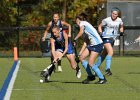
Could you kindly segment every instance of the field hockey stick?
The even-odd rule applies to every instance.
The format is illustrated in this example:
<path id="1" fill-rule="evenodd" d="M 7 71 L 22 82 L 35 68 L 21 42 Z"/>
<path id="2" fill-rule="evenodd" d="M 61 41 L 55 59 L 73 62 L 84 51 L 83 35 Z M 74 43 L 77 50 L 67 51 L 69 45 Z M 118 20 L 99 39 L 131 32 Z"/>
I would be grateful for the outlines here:
<path id="1" fill-rule="evenodd" d="M 53 62 L 42 71 L 41 71 L 40 75 L 42 76 L 46 76 L 46 74 L 50 73 L 48 71 L 56 62 L 57 61 L 59 61 L 59 57 L 55 62 L 54 60 Z"/>
<path id="2" fill-rule="evenodd" d="M 140 42 L 140 36 L 133 41 L 127 42 L 125 40 L 124 44 L 127 46 Z"/>
<path id="3" fill-rule="evenodd" d="M 76 57 L 75 60 L 77 63 L 78 65 L 79 62 L 79 57 L 77 51 L 76 45 L 73 44 L 73 45 L 75 56 Z M 78 67 L 79 67 L 80 66 L 78 66 Z"/>

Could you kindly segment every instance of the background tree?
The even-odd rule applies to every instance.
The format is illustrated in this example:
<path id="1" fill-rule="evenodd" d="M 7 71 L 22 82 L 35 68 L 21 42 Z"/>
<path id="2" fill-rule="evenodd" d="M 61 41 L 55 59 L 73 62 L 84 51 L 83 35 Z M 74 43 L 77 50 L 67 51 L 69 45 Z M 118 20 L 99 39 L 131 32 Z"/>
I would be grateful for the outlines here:
<path id="1" fill-rule="evenodd" d="M 22 27 L 22 26 L 26 27 L 31 26 L 45 26 L 51 20 L 54 13 L 55 12 L 59 12 L 61 17 L 61 19 L 65 20 L 72 25 L 73 29 L 73 34 L 77 33 L 78 29 L 75 24 L 74 22 L 75 18 L 75 16 L 81 13 L 85 13 L 87 15 L 87 19 L 92 25 L 96 26 L 97 24 L 97 5 L 98 1 L 96 0 L 1 0 L 0 3 L 0 25 L 1 27 L 5 26 L 6 27 L 15 26 L 19 27 L 18 26 Z M 32 32 L 27 32 L 29 31 L 23 33 L 20 30 L 21 40 L 24 35 L 25 37 L 29 36 L 29 33 L 34 33 Z M 6 34 L 2 32 L 0 32 L 0 35 L 2 35 L 5 37 Z M 13 36 L 13 41 L 16 40 L 17 36 Z M 9 36 L 9 39 L 12 39 L 11 36 Z M 7 41 L 8 44 L 6 37 L 4 41 Z M 22 33 L 24 34 L 22 36 L 21 32 Z"/>

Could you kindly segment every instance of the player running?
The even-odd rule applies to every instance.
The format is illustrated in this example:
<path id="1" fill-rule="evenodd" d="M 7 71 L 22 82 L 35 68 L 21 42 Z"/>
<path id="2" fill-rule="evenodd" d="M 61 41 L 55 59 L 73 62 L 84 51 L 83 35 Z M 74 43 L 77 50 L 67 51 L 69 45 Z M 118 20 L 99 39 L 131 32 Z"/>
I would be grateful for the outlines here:
<path id="1" fill-rule="evenodd" d="M 49 31 L 52 35 L 52 28 L 56 25 L 59 27 L 61 32 L 63 32 L 63 28 L 61 27 L 66 26 L 67 26 L 69 31 L 68 36 L 69 37 L 71 37 L 71 25 L 64 21 L 60 20 L 59 13 L 54 13 L 53 18 L 53 20 L 48 23 L 46 30 L 42 39 L 44 42 L 46 38 Z M 62 72 L 61 60 L 59 60 L 58 63 L 58 71 L 61 72 Z M 53 59 L 50 60 L 53 61 Z"/>
<path id="2" fill-rule="evenodd" d="M 124 31 L 123 27 L 123 23 L 121 19 L 121 18 L 118 17 L 120 12 L 120 10 L 119 9 L 115 7 L 115 9 L 114 7 L 111 11 L 111 17 L 108 17 L 102 20 L 102 21 L 98 27 L 98 30 L 101 36 L 103 41 L 104 47 L 102 54 L 98 57 L 98 60 L 96 64 L 98 66 L 100 66 L 104 60 L 105 58 L 106 60 L 106 65 L 105 72 L 106 72 L 105 74 L 109 76 L 113 74 L 112 73 L 110 69 L 112 59 L 113 53 L 113 47 L 115 39 L 119 34 L 120 31 L 120 35 L 124 35 L 123 32 Z M 104 30 L 102 29 L 104 26 Z"/>
<path id="3" fill-rule="evenodd" d="M 71 68 L 75 70 L 76 70 L 76 74 L 77 78 L 80 78 L 81 76 L 81 71 L 77 64 L 75 60 L 75 58 L 73 50 L 72 44 L 68 42 L 68 36 L 67 34 L 62 32 L 58 26 L 54 26 L 52 29 L 52 36 L 50 40 L 51 44 L 51 50 L 54 61 L 55 62 L 57 62 L 58 58 L 60 61 L 65 54 L 66 54 L 67 58 L 69 61 L 71 65 Z M 53 65 L 50 69 L 49 71 L 48 69 L 48 73 L 45 77 L 45 82 L 48 82 L 49 81 L 49 77 L 50 77 L 54 68 L 54 67 Z"/>
<path id="4" fill-rule="evenodd" d="M 83 35 L 84 39 L 84 43 L 82 47 L 80 52 L 79 53 L 79 58 L 82 64 L 82 65 L 86 71 L 88 75 L 86 79 L 82 81 L 83 84 L 87 84 L 91 81 L 95 80 L 95 76 L 91 73 L 93 72 L 91 71 L 97 72 L 96 73 L 99 78 L 99 81 L 95 83 L 98 84 L 103 84 L 107 82 L 107 81 L 96 64 L 94 64 L 95 60 L 99 54 L 99 52 L 100 54 L 103 48 L 103 42 L 96 30 L 91 24 L 86 21 L 82 21 L 84 20 L 84 17 L 80 15 L 76 17 L 76 22 L 78 26 L 79 24 L 80 29 L 79 33 L 77 35 L 74 40 L 75 41 L 80 37 Z M 89 58 L 87 62 L 86 58 L 89 54 Z M 92 71 L 90 70 L 92 69 Z"/>

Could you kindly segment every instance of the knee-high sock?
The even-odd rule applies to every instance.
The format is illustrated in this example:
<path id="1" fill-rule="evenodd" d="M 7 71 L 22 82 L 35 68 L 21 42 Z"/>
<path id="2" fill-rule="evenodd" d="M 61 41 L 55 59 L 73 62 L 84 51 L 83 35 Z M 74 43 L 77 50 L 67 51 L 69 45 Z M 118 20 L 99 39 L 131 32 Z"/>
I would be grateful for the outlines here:
<path id="1" fill-rule="evenodd" d="M 82 60 L 82 65 L 86 71 L 88 75 L 89 76 L 93 76 L 93 75 L 89 66 L 88 65 L 88 61 L 84 60 L 83 62 Z"/>
<path id="2" fill-rule="evenodd" d="M 106 57 L 106 70 L 109 69 L 110 69 L 112 58 L 112 56 L 108 55 Z"/>
<path id="3" fill-rule="evenodd" d="M 100 79 L 104 79 L 104 77 L 100 70 L 96 64 L 95 63 L 92 67 L 92 69 L 97 75 Z"/>
<path id="4" fill-rule="evenodd" d="M 98 58 L 98 62 L 97 60 L 96 64 L 98 67 L 102 64 L 103 60 L 104 62 L 105 56 L 104 58 L 101 54 Z"/>
<path id="5" fill-rule="evenodd" d="M 58 66 L 61 66 L 61 60 L 58 61 Z"/>

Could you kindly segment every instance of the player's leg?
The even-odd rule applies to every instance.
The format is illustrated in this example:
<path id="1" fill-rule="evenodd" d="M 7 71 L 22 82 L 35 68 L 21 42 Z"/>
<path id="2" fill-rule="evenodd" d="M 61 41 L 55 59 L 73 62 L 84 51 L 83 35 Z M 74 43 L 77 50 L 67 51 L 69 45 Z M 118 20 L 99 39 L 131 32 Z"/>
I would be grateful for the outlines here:
<path id="1" fill-rule="evenodd" d="M 99 68 L 96 64 L 94 64 L 95 61 L 99 54 L 100 53 L 101 53 L 103 48 L 103 44 L 98 44 L 100 45 L 91 46 L 87 48 L 92 52 L 90 52 L 89 61 L 89 65 L 99 78 L 99 81 L 95 83 L 102 84 L 106 83 L 106 80 Z"/>
<path id="2" fill-rule="evenodd" d="M 57 68 L 58 72 L 62 72 L 61 60 L 60 59 L 57 63 Z M 51 53 L 51 61 L 52 63 L 54 59 Z M 54 64 L 54 68 L 53 70 L 55 73 L 56 69 L 56 66 Z"/>
<path id="3" fill-rule="evenodd" d="M 96 63 L 97 66 L 100 66 L 105 59 L 108 54 L 108 52 L 106 48 L 105 46 L 101 54 L 99 55 L 98 60 Z M 114 43 L 114 39 L 106 38 L 101 39 L 103 40 L 103 44 L 105 45 L 106 43 L 110 43 L 112 46 L 113 48 Z"/>
<path id="4" fill-rule="evenodd" d="M 58 72 L 62 72 L 61 60 L 59 60 L 57 64 Z"/>
<path id="5" fill-rule="evenodd" d="M 68 49 L 67 53 L 67 57 L 71 65 L 71 68 L 75 70 L 76 70 L 76 74 L 77 78 L 80 78 L 81 76 L 81 70 L 78 64 L 75 59 L 75 56 L 72 43 L 71 38 L 69 38 Z M 76 50 L 76 52 L 77 52 L 77 51 Z"/>
<path id="6" fill-rule="evenodd" d="M 54 60 L 54 59 L 51 53 L 51 64 Z M 56 70 L 56 66 L 54 65 L 52 66 L 55 68 L 51 69 L 55 72 Z"/>
<path id="7" fill-rule="evenodd" d="M 53 66 L 48 69 L 48 73 L 45 77 L 45 80 L 46 82 L 49 81 L 50 77 L 51 76 L 53 71 L 54 71 L 55 65 L 53 63 Z M 54 55 L 53 59 L 58 59 L 61 55 L 62 57 L 62 52 L 58 51 L 55 51 L 55 57 Z"/>
<path id="8" fill-rule="evenodd" d="M 104 46 L 108 53 L 106 57 L 106 70 L 105 68 L 106 72 L 106 75 L 112 75 L 112 73 L 110 69 L 112 60 L 113 52 L 113 48 L 111 44 L 110 43 L 106 43 L 105 45 L 104 43 Z"/>
<path id="9" fill-rule="evenodd" d="M 86 48 L 82 53 L 79 58 L 82 64 L 82 65 L 86 71 L 88 75 L 86 79 L 82 81 L 83 84 L 87 84 L 91 81 L 95 80 L 95 77 L 92 72 L 89 65 L 88 66 L 88 61 L 84 59 L 89 55 L 89 50 Z"/>
<path id="10" fill-rule="evenodd" d="M 96 74 L 99 78 L 99 81 L 95 83 L 99 84 L 103 84 L 106 83 L 106 80 L 99 68 L 96 64 L 94 64 L 95 59 L 97 58 L 98 54 L 97 52 L 91 51 L 91 53 L 89 59 L 89 67 L 90 65 L 92 69 Z"/>
<path id="11" fill-rule="evenodd" d="M 98 61 L 97 59 L 96 65 L 100 67 L 101 63 L 102 64 L 106 57 L 107 53 L 106 49 L 104 48 L 101 54 L 99 54 Z"/>
<path id="12" fill-rule="evenodd" d="M 75 60 L 75 55 L 73 54 L 67 54 L 67 57 L 71 65 L 71 68 L 75 70 L 76 70 L 76 74 L 77 78 L 80 78 L 81 76 L 81 70 Z"/>

